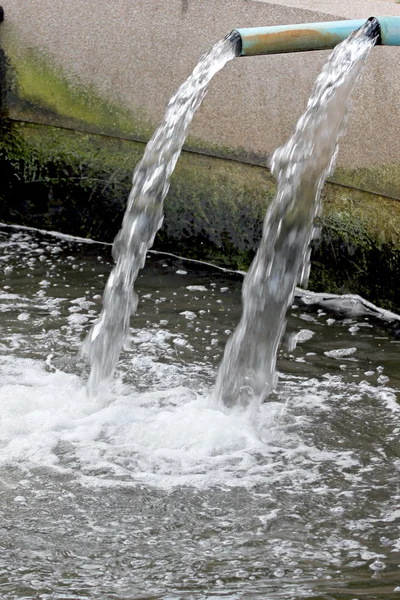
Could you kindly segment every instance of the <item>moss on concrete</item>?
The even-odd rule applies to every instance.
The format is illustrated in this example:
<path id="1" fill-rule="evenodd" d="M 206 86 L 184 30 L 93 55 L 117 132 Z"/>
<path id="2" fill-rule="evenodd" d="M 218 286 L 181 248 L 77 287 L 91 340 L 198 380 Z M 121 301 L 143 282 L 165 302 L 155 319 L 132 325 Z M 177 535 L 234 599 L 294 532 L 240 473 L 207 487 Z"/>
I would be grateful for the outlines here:
<path id="1" fill-rule="evenodd" d="M 80 81 L 75 74 L 72 76 L 63 69 L 47 54 L 34 48 L 27 47 L 20 43 L 18 33 L 8 23 L 6 28 L 2 30 L 2 49 L 5 55 L 6 68 L 2 74 L 2 79 L 7 79 L 6 92 L 3 102 L 11 118 L 23 121 L 65 127 L 86 132 L 102 134 L 140 141 L 148 141 L 156 126 L 144 111 L 135 110 L 135 114 L 122 105 L 105 99 L 94 87 Z M 231 148 L 222 144 L 210 143 L 189 135 L 185 147 L 199 153 L 248 162 L 258 165 L 266 165 L 267 157 L 248 152 L 242 148 Z"/>
<path id="2" fill-rule="evenodd" d="M 266 208 L 275 191 L 275 184 L 269 172 L 263 168 L 201 155 L 183 152 L 172 179 L 170 191 L 165 204 L 165 224 L 160 233 L 160 240 L 172 239 L 186 256 L 205 258 L 233 268 L 244 269 L 248 267 L 258 246 L 261 235 L 262 223 Z"/>
<path id="3" fill-rule="evenodd" d="M 324 207 L 321 223 L 322 228 L 320 238 L 315 240 L 312 258 L 313 263 L 310 279 L 310 287 L 316 291 L 329 291 L 335 293 L 357 293 L 375 303 L 391 310 L 399 311 L 400 307 L 400 202 L 392 199 L 361 191 L 348 189 L 328 183 L 324 190 Z"/>
<path id="4" fill-rule="evenodd" d="M 57 64 L 52 57 L 44 52 L 24 45 L 21 41 L 17 31 L 12 24 L 7 23 L 2 26 L 1 52 L 5 55 L 0 57 L 0 108 L 5 108 L 11 118 L 29 122 L 55 125 L 91 133 L 97 133 L 139 141 L 147 141 L 151 136 L 157 124 L 152 123 L 146 112 L 135 109 L 134 113 L 125 106 L 105 99 L 94 87 L 80 81 L 75 74 L 68 73 Z M 374 168 L 337 168 L 331 182 L 397 199 L 400 199 L 400 165 L 381 165 Z M 207 155 L 225 158 L 260 166 L 268 165 L 268 154 L 251 153 L 242 148 L 229 147 L 222 144 L 208 142 L 189 135 L 184 148 Z"/>
<path id="5" fill-rule="evenodd" d="M 353 169 L 347 168 L 337 168 L 331 181 L 357 189 L 371 192 L 392 198 L 400 200 L 400 164 L 386 165 L 388 164 L 372 168 L 357 168 Z"/>
<path id="6" fill-rule="evenodd" d="M 132 173 L 144 150 L 144 143 L 81 133 L 47 126 L 11 122 L 4 120 L 0 144 L 0 176 L 3 182 L 0 193 L 0 220 L 43 228 L 55 229 L 76 235 L 111 241 L 119 229 L 131 183 Z M 165 221 L 157 240 L 157 248 L 181 252 L 188 256 L 210 259 L 234 268 L 245 268 L 251 260 L 260 238 L 262 218 L 269 200 L 274 194 L 274 184 L 268 172 L 262 168 L 192 153 L 183 152 L 172 179 L 169 195 L 165 204 Z"/>
<path id="7" fill-rule="evenodd" d="M 94 238 L 110 240 L 120 225 L 118 219 L 125 203 L 134 164 L 139 160 L 142 152 L 142 144 L 129 143 L 124 140 L 101 137 L 45 126 L 7 122 L 3 121 L 0 145 L 0 175 L 3 183 L 0 192 L 0 216 L 4 221 L 39 227 L 48 228 Z"/>
<path id="8" fill-rule="evenodd" d="M 140 160 L 144 149 L 143 143 L 38 125 L 17 123 L 3 120 L 0 145 L 0 219 L 7 222 L 56 230 L 84 237 L 111 241 L 120 227 L 135 164 Z M 178 163 L 165 204 L 165 221 L 156 239 L 155 247 L 234 268 L 247 269 L 259 243 L 265 210 L 275 191 L 273 179 L 265 168 L 184 151 Z M 321 291 L 358 293 L 379 305 L 400 311 L 400 201 L 328 183 L 324 189 L 324 210 L 321 218 L 322 234 L 314 244 L 310 288 Z"/>
<path id="9" fill-rule="evenodd" d="M 2 30 L 2 46 L 6 59 L 7 94 L 5 100 L 8 112 L 15 119 L 66 127 L 92 132 L 130 138 L 148 139 L 154 127 L 143 113 L 135 115 L 120 104 L 106 100 L 93 86 L 80 82 L 75 74 L 72 76 L 63 70 L 44 52 L 20 44 L 18 35 L 8 23 L 8 27 Z"/>

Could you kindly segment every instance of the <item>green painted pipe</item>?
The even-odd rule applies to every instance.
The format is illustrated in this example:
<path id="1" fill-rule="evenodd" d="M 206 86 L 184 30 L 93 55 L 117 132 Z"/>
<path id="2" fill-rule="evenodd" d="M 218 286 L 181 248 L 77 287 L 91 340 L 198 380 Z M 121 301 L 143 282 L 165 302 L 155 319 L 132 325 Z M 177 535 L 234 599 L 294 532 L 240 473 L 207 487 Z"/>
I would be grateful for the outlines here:
<path id="1" fill-rule="evenodd" d="M 247 56 L 316 50 L 331 49 L 346 38 L 353 32 L 366 23 L 365 19 L 353 20 L 303 24 L 239 29 L 235 30 L 241 38 L 241 56 Z M 400 17 L 379 17 L 375 18 L 371 17 L 368 21 L 379 23 L 380 34 L 377 44 L 396 46 L 400 46 Z"/>

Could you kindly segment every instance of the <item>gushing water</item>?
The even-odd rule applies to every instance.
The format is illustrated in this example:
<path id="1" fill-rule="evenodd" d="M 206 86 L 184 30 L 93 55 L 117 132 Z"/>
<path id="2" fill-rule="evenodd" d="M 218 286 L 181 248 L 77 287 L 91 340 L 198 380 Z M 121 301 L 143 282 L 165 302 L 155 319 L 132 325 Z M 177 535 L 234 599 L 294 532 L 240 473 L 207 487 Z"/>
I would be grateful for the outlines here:
<path id="1" fill-rule="evenodd" d="M 218 374 L 214 394 L 217 404 L 228 407 L 235 405 L 256 407 L 270 392 L 274 384 L 277 349 L 285 328 L 285 314 L 292 300 L 297 282 L 306 285 L 309 272 L 310 243 L 315 231 L 314 221 L 320 210 L 320 193 L 325 180 L 332 171 L 338 150 L 338 140 L 344 133 L 350 95 L 367 57 L 377 38 L 377 21 L 371 20 L 336 48 L 317 79 L 305 112 L 299 120 L 292 136 L 272 157 L 272 172 L 276 176 L 278 185 L 277 193 L 266 214 L 260 247 L 245 279 L 242 292 L 243 310 L 239 325 L 228 342 Z"/>
<path id="2" fill-rule="evenodd" d="M 266 214 L 261 244 L 243 285 L 243 312 L 239 325 L 228 343 L 217 378 L 214 395 L 217 404 L 229 407 L 235 405 L 256 407 L 270 392 L 274 384 L 277 349 L 285 327 L 285 316 L 297 283 L 307 284 L 309 269 L 310 242 L 315 232 L 314 220 L 320 209 L 320 193 L 325 180 L 334 167 L 339 138 L 344 132 L 350 94 L 366 59 L 378 36 L 377 20 L 372 20 L 336 48 L 317 80 L 305 112 L 298 122 L 293 135 L 284 146 L 276 151 L 272 159 L 272 171 L 278 180 L 278 192 Z M 207 90 L 212 77 L 237 54 L 238 38 L 231 33 L 201 59 L 191 75 L 170 100 L 164 120 L 147 145 L 144 156 L 134 172 L 133 183 L 122 227 L 114 242 L 113 253 L 116 264 L 105 287 L 102 312 L 91 330 L 83 348 L 92 364 L 88 390 L 96 394 L 102 382 L 111 379 L 121 350 L 128 336 L 130 316 L 135 312 L 138 300 L 133 285 L 163 220 L 163 201 L 168 191 L 170 178 L 186 138 L 189 125 Z"/>
<path id="3" fill-rule="evenodd" d="M 116 264 L 110 275 L 104 291 L 102 311 L 98 320 L 92 328 L 84 345 L 84 353 L 88 355 L 91 365 L 91 370 L 88 387 L 89 391 L 93 393 L 97 392 L 101 383 L 111 378 L 123 346 L 128 337 L 130 316 L 136 311 L 138 299 L 133 287 L 139 271 L 144 265 L 148 249 L 152 246 L 155 235 L 163 222 L 163 201 L 169 189 L 169 180 L 178 159 L 190 125 L 195 112 L 202 102 L 212 78 L 230 60 L 234 58 L 237 52 L 238 34 L 233 33 L 213 46 L 209 53 L 202 57 L 192 73 L 169 102 L 164 120 L 147 145 L 144 155 L 134 172 L 133 183 L 122 227 L 114 241 L 113 254 Z"/>

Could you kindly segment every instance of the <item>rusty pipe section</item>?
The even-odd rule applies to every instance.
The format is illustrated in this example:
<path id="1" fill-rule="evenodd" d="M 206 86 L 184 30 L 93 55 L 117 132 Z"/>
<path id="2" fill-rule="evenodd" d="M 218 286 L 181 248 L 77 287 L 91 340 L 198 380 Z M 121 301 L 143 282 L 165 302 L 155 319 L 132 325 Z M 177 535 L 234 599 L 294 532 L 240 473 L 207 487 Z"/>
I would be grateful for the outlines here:
<path id="1" fill-rule="evenodd" d="M 234 30 L 241 37 L 240 56 L 253 56 L 258 55 L 331 49 L 344 40 L 353 32 L 366 23 L 366 19 L 302 24 L 241 29 Z M 380 30 L 380 35 L 377 43 L 383 45 L 400 46 L 400 17 L 371 17 L 368 21 L 378 20 Z"/>

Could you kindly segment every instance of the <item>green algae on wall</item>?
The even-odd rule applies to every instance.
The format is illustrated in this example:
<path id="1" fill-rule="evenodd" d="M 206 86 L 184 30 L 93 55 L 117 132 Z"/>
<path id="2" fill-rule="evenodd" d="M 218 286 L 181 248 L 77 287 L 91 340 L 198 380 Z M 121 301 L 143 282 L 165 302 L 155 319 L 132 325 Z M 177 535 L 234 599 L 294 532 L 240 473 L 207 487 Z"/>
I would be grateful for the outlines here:
<path id="1" fill-rule="evenodd" d="M 135 108 L 135 114 L 122 105 L 105 99 L 93 86 L 78 80 L 76 74 L 72 76 L 59 66 L 48 54 L 35 48 L 27 47 L 20 43 L 18 35 L 10 24 L 2 27 L 2 48 L 5 55 L 6 73 L 6 96 L 2 103 L 7 109 L 9 116 L 16 120 L 68 128 L 86 132 L 97 133 L 139 141 L 149 141 L 157 124 L 152 123 L 145 111 Z M 248 152 L 242 148 L 235 149 L 216 143 L 205 142 L 189 134 L 185 147 L 196 152 L 261 165 L 266 163 L 267 157 Z"/>
<path id="2" fill-rule="evenodd" d="M 3 130 L 0 143 L 0 176 L 3 182 L 0 192 L 0 218 L 8 222 L 50 229 L 106 241 L 111 241 L 119 229 L 130 189 L 133 169 L 142 156 L 144 143 L 89 134 L 46 126 L 3 121 Z M 188 256 L 211 259 L 235 268 L 245 268 L 251 260 L 259 241 L 262 220 L 266 207 L 274 192 L 274 186 L 271 176 L 265 169 L 197 154 L 183 152 L 173 176 L 169 194 L 165 206 L 165 220 L 156 242 L 158 248 L 179 251 Z"/>
<path id="3" fill-rule="evenodd" d="M 95 136 L 44 126 L 3 121 L 0 143 L 0 174 L 2 182 L 0 190 L 0 218 L 7 222 L 60 231 L 89 237 L 111 239 L 119 225 L 116 221 L 125 202 L 133 165 L 141 157 L 141 145 L 130 148 L 130 152 L 124 152 L 124 141 L 110 138 L 107 145 Z"/>
<path id="4" fill-rule="evenodd" d="M 326 183 L 324 190 L 324 206 L 321 221 L 321 235 L 314 243 L 312 258 L 313 263 L 310 278 L 310 287 L 316 291 L 328 291 L 334 293 L 356 293 L 385 308 L 398 312 L 400 308 L 400 202 L 381 196 Z"/>
<path id="5" fill-rule="evenodd" d="M 10 118 L 23 121 L 65 127 L 90 133 L 97 133 L 139 141 L 148 141 L 157 124 L 152 122 L 144 109 L 132 111 L 124 105 L 106 99 L 94 86 L 80 81 L 75 73 L 71 73 L 60 67 L 51 56 L 44 51 L 23 45 L 15 25 L 6 22 L 1 25 L 1 43 L 4 56 L 0 57 L 1 79 L 0 99 L 2 111 L 6 111 Z M 365 168 L 337 168 L 330 181 L 350 187 L 400 199 L 400 165 L 383 165 Z M 189 135 L 184 148 L 200 153 L 221 158 L 225 158 L 260 166 L 268 165 L 269 155 L 250 152 L 241 147 L 228 147 L 221 144 L 208 142 Z"/>
<path id="6" fill-rule="evenodd" d="M 133 168 L 143 155 L 143 143 L 46 126 L 12 122 L 3 119 L 0 145 L 0 221 L 37 227 L 111 242 L 120 227 L 131 184 Z M 178 162 L 165 203 L 165 220 L 156 238 L 155 248 L 174 252 L 189 257 L 209 260 L 219 265 L 245 270 L 249 265 L 259 243 L 265 210 L 275 191 L 273 179 L 266 168 L 184 151 Z M 400 201 L 328 183 L 325 187 L 320 237 L 314 242 L 310 287 L 318 292 L 357 293 L 379 305 L 396 311 L 400 311 Z"/>
<path id="7" fill-rule="evenodd" d="M 331 181 L 360 190 L 371 192 L 394 199 L 400 200 L 400 164 L 387 164 L 381 166 L 366 168 L 337 168 Z"/>
<path id="8" fill-rule="evenodd" d="M 6 63 L 6 97 L 4 101 L 10 117 L 24 121 L 48 124 L 115 136 L 148 140 L 154 128 L 144 113 L 134 115 L 123 106 L 105 99 L 92 85 L 84 84 L 78 80 L 76 74 L 72 76 L 67 73 L 44 52 L 21 44 L 18 35 L 9 23 L 3 25 L 1 41 Z"/>

